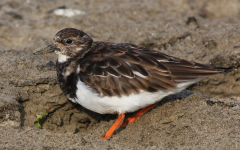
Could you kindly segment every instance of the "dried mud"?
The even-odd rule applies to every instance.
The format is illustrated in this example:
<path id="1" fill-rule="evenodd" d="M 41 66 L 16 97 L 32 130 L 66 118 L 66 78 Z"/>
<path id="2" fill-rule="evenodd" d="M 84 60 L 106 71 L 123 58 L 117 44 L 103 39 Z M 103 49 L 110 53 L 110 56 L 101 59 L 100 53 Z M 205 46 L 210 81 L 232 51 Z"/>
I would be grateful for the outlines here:
<path id="1" fill-rule="evenodd" d="M 62 93 L 57 83 L 56 78 L 55 64 L 56 58 L 55 54 L 33 55 L 36 50 L 51 43 L 52 37 L 61 29 L 68 27 L 78 28 L 89 34 L 95 41 L 102 40 L 102 41 L 132 43 L 150 48 L 181 58 L 222 68 L 240 68 L 240 62 L 240 29 L 239 19 L 240 9 L 240 2 L 223 0 L 219 1 L 214 0 L 208 1 L 189 0 L 177 1 L 149 1 L 145 0 L 137 1 L 113 1 L 109 0 L 71 1 L 28 1 L 1 0 L 0 5 L 0 129 L 0 149 L 235 149 L 239 149 L 240 91 L 240 74 L 239 70 L 207 78 L 178 94 L 167 97 L 160 101 L 157 107 L 153 109 L 138 120 L 124 129 L 120 129 L 115 132 L 115 137 L 109 140 L 101 140 L 100 137 L 110 128 L 118 115 L 101 115 L 90 111 L 78 105 L 71 103 Z M 53 13 L 55 9 L 64 7 L 83 11 L 86 13 L 70 17 L 58 16 Z M 39 129 L 34 124 L 36 115 L 46 110 L 49 112 L 39 121 L 43 129 Z"/>

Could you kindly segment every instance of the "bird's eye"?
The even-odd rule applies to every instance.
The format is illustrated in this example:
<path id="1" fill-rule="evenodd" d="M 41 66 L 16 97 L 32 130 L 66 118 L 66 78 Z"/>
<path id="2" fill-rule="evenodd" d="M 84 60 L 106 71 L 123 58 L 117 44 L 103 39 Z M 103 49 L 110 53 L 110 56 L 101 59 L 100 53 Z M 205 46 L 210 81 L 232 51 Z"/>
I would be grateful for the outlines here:
<path id="1" fill-rule="evenodd" d="M 71 44 L 73 41 L 70 39 L 69 38 L 66 42 L 66 43 Z"/>

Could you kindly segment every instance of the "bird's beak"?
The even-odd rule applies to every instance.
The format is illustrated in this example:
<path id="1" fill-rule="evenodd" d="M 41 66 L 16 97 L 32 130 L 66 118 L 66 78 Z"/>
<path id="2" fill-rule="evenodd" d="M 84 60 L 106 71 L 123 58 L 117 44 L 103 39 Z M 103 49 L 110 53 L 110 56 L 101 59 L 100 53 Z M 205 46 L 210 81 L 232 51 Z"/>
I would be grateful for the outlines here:
<path id="1" fill-rule="evenodd" d="M 36 55 L 48 53 L 51 53 L 55 51 L 56 50 L 58 50 L 57 46 L 56 48 L 54 44 L 51 44 L 46 47 L 42 48 L 39 50 L 38 50 L 32 54 Z"/>

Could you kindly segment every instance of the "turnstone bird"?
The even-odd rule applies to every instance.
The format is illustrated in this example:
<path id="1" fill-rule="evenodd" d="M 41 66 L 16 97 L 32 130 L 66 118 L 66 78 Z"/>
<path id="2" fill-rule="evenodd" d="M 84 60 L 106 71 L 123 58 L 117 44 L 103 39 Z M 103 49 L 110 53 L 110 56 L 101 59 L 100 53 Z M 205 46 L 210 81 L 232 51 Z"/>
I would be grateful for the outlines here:
<path id="1" fill-rule="evenodd" d="M 67 28 L 59 31 L 54 37 L 52 44 L 34 53 L 39 54 L 54 52 L 58 55 L 56 65 L 58 81 L 61 89 L 68 99 L 75 103 L 77 103 L 90 110 L 102 114 L 113 114 L 118 113 L 118 117 L 116 121 L 106 134 L 101 139 L 109 139 L 118 127 L 123 127 L 139 118 L 142 114 L 155 106 L 163 97 L 177 93 L 206 77 L 224 72 L 233 71 L 233 69 L 221 69 L 208 66 L 202 64 L 181 59 L 153 50 L 132 44 L 126 43 L 94 42 L 89 35 L 80 30 L 72 28 Z M 124 120 L 125 113 L 138 111 L 135 115 Z"/>

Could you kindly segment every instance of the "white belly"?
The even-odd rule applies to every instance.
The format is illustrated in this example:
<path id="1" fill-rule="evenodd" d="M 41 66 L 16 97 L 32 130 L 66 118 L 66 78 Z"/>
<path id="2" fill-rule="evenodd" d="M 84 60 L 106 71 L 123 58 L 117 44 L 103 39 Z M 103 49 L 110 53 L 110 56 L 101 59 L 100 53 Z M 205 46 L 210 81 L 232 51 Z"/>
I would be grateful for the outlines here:
<path id="1" fill-rule="evenodd" d="M 112 114 L 120 112 L 124 113 L 129 112 L 133 112 L 140 109 L 152 104 L 153 104 L 159 101 L 166 96 L 177 93 L 188 87 L 188 86 L 197 82 L 203 79 L 204 78 L 198 78 L 200 79 L 196 79 L 181 83 L 178 84 L 176 89 L 172 90 L 161 91 L 153 93 L 143 91 L 140 93 L 136 95 L 133 94 L 129 96 L 122 96 L 121 98 L 115 97 L 106 97 L 108 96 L 102 97 L 97 93 L 93 93 L 91 88 L 83 83 L 79 80 L 77 84 L 77 93 L 76 91 L 77 98 L 73 100 L 75 101 L 84 107 L 95 112 L 102 114 Z"/>

